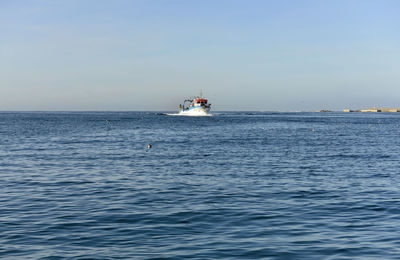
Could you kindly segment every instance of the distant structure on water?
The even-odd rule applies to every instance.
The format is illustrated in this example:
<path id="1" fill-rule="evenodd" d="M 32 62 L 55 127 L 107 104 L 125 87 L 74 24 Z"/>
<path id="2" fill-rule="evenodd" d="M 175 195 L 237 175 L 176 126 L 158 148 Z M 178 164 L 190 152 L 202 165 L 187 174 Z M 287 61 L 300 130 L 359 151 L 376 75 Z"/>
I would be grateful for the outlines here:
<path id="1" fill-rule="evenodd" d="M 345 109 L 342 111 L 346 112 L 400 112 L 400 108 L 376 108 L 376 106 L 372 107 L 374 108 L 366 109 L 357 110 Z"/>

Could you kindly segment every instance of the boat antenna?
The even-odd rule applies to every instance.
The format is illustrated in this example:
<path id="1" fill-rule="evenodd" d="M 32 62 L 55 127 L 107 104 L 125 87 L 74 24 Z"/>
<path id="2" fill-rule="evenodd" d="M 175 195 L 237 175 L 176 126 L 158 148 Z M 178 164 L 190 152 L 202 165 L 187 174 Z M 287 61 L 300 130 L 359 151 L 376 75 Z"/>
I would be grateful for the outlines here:
<path id="1" fill-rule="evenodd" d="M 203 97 L 202 88 L 200 91 L 200 98 L 202 98 Z"/>

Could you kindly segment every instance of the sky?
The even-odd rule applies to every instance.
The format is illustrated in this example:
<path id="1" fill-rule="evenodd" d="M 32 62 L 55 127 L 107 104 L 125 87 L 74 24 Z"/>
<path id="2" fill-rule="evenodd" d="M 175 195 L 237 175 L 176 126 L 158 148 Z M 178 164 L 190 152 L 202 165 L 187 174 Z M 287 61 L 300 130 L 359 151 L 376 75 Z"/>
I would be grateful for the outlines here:
<path id="1" fill-rule="evenodd" d="M 305 111 L 325 109 L 335 110 L 377 107 L 400 107 L 400 1 L 396 0 L 259 0 L 62 0 L 0 0 L 0 111 L 7 111 L 175 111 L 185 98 L 203 93 L 209 100 L 214 111 L 240 110 L 271 111 Z"/>

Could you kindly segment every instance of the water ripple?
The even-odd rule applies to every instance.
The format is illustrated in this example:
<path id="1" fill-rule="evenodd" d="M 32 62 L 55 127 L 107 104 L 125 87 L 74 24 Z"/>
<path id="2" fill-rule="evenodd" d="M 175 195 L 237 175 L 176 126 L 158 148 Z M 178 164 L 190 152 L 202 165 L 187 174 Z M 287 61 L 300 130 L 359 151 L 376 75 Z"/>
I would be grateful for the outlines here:
<path id="1" fill-rule="evenodd" d="M 208 118 L 170 117 L 157 113 L 119 112 L 27 113 L 0 113 L 0 173 L 1 203 L 0 220 L 0 257 L 11 259 L 257 259 L 397 259 L 400 254 L 400 240 L 396 235 L 400 220 L 400 196 L 398 175 L 400 118 L 393 114 L 295 113 L 218 113 Z M 150 142 L 153 149 L 146 149 Z"/>

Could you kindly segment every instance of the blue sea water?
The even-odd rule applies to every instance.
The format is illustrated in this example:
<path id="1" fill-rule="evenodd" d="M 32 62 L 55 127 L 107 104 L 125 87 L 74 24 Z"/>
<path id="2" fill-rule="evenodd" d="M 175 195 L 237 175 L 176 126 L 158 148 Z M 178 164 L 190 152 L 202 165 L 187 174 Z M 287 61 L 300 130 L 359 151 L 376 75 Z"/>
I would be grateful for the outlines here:
<path id="1" fill-rule="evenodd" d="M 400 113 L 252 113 L 242 112 L 218 113 L 211 117 L 189 117 L 167 116 L 162 113 L 143 112 L 2 112 L 0 118 L 0 258 L 11 259 L 400 259 Z"/>

